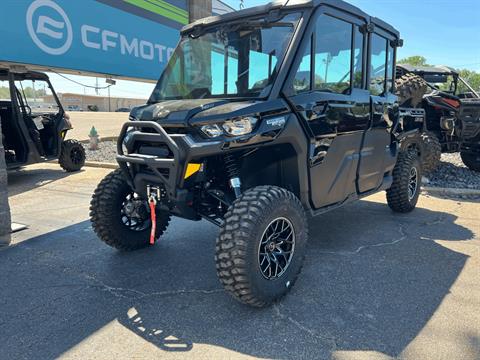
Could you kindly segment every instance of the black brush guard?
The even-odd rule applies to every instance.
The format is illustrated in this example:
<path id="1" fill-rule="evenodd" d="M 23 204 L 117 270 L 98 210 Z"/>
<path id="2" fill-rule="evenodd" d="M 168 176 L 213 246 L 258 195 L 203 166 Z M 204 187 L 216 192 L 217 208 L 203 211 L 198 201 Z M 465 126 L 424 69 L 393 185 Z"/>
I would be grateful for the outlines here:
<path id="1" fill-rule="evenodd" d="M 146 198 L 147 192 L 147 186 L 158 186 L 165 190 L 167 197 L 164 204 L 174 214 L 187 218 L 198 218 L 188 204 L 192 202 L 192 194 L 189 190 L 184 188 L 185 182 L 184 177 L 188 163 L 196 160 L 200 162 L 207 157 L 220 154 L 224 152 L 221 141 L 196 141 L 188 134 L 168 134 L 161 125 L 153 121 L 129 121 L 124 124 L 120 133 L 117 145 L 117 161 L 125 176 L 128 183 L 137 194 Z M 123 146 L 128 131 L 129 135 L 128 144 L 148 144 L 151 151 L 147 154 L 139 148 L 136 152 L 125 154 Z M 158 155 L 162 148 L 167 150 L 164 155 Z M 129 129 L 134 130 L 129 133 Z"/>
<path id="2" fill-rule="evenodd" d="M 170 199 L 175 199 L 177 196 L 177 188 L 182 185 L 183 175 L 185 170 L 186 158 L 185 153 L 172 138 L 179 137 L 183 137 L 186 135 L 169 135 L 158 123 L 150 121 L 131 121 L 125 123 L 122 128 L 119 137 L 117 145 L 117 162 L 124 173 L 130 186 L 139 194 L 146 195 L 146 185 L 163 185 Z M 133 128 L 129 142 L 136 142 L 150 144 L 159 148 L 166 147 L 168 150 L 168 156 L 160 156 L 149 154 L 135 153 L 125 154 L 123 147 L 124 141 L 127 135 L 127 130 Z M 155 132 L 144 132 L 145 129 L 150 129 Z"/>

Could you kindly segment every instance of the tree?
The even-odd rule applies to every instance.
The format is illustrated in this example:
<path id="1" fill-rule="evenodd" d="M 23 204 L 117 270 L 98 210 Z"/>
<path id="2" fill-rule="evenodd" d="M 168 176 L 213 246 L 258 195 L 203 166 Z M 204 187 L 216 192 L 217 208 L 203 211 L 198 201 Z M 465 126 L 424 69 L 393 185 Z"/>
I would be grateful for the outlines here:
<path id="1" fill-rule="evenodd" d="M 414 66 L 429 66 L 431 65 L 427 64 L 427 60 L 426 58 L 422 56 L 416 55 L 417 56 L 412 56 L 402 59 L 397 62 L 400 64 L 408 64 Z"/>
<path id="2" fill-rule="evenodd" d="M 459 71 L 460 78 L 461 76 L 474 90 L 479 91 L 480 91 L 480 73 L 475 72 L 475 71 L 464 69 L 463 69 Z"/>
<path id="3" fill-rule="evenodd" d="M 0 99 L 9 99 L 10 97 L 10 92 L 8 87 L 0 87 Z"/>

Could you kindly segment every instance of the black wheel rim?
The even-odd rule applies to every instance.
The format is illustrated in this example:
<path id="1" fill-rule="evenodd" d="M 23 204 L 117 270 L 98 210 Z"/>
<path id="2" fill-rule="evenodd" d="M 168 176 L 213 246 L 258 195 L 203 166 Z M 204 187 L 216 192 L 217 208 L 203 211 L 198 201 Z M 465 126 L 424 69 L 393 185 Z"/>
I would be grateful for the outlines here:
<path id="1" fill-rule="evenodd" d="M 263 233 L 258 251 L 258 264 L 263 277 L 269 280 L 273 280 L 282 276 L 288 268 L 294 255 L 295 245 L 295 231 L 291 222 L 287 219 L 283 217 L 279 217 L 270 222 Z"/>
<path id="2" fill-rule="evenodd" d="M 73 148 L 70 153 L 70 158 L 73 164 L 77 165 L 82 163 L 83 159 L 83 152 L 80 150 L 82 149 L 74 148 Z"/>
<path id="3" fill-rule="evenodd" d="M 418 186 L 418 173 L 416 168 L 412 167 L 410 171 L 409 177 L 408 192 L 409 201 L 413 200 L 417 192 Z"/>
<path id="4" fill-rule="evenodd" d="M 121 220 L 124 226 L 135 232 L 140 232 L 145 230 L 151 226 L 151 222 L 150 218 L 149 209 L 146 201 L 140 199 L 134 192 L 127 194 L 122 204 L 121 213 Z"/>

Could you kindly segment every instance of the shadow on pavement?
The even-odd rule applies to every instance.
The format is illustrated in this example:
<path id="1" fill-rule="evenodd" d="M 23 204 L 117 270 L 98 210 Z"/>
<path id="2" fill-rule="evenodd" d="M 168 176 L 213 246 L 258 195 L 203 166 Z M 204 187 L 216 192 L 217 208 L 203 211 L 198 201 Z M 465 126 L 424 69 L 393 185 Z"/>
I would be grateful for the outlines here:
<path id="1" fill-rule="evenodd" d="M 329 358 L 334 350 L 365 350 L 381 352 L 390 356 L 398 356 L 416 336 L 435 312 L 464 266 L 467 256 L 450 250 L 436 243 L 432 239 L 456 241 L 473 239 L 472 231 L 455 223 L 456 216 L 419 208 L 410 215 L 395 215 L 383 204 L 362 201 L 312 220 L 308 256 L 301 276 L 290 294 L 280 303 L 266 309 L 252 309 L 238 303 L 223 291 L 216 277 L 213 257 L 216 228 L 206 222 L 194 223 L 176 219 L 157 247 L 127 254 L 119 253 L 100 243 L 91 230 L 87 221 L 30 240 L 0 252 L 0 270 L 3 288 L 0 297 L 0 352 L 3 358 L 50 358 L 58 356 L 84 341 L 100 329 L 115 320 L 145 340 L 165 351 L 189 352 L 198 344 L 210 344 L 257 357 L 280 358 Z"/>
<path id="2" fill-rule="evenodd" d="M 42 186 L 62 179 L 74 173 L 68 173 L 60 168 L 60 165 L 58 169 L 44 168 L 38 169 L 25 168 L 17 170 L 8 171 L 8 186 L 9 196 L 17 195 Z"/>

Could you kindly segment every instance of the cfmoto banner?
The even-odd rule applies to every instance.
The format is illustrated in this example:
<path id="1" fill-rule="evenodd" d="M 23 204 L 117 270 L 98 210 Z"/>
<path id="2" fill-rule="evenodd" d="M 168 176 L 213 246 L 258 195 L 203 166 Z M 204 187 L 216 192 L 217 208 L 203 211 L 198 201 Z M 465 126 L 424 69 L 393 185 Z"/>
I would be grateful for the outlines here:
<path id="1" fill-rule="evenodd" d="M 0 32 L 2 36 L 2 45 L 0 49 L 0 61 L 36 65 L 45 67 L 103 74 L 118 77 L 152 80 L 157 80 L 179 38 L 179 29 L 188 22 L 187 0 L 27 0 L 7 0 L 2 2 L 2 10 L 0 14 Z"/>

